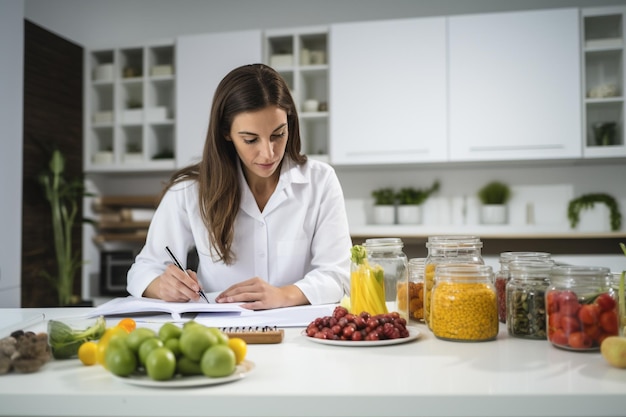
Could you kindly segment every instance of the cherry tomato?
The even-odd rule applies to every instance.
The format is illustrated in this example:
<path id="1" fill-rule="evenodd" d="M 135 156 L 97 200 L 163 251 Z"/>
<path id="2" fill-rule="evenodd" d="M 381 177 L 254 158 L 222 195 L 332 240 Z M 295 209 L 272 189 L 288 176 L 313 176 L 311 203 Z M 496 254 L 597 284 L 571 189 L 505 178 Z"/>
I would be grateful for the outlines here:
<path id="1" fill-rule="evenodd" d="M 561 327 L 561 328 L 568 337 L 571 333 L 576 332 L 580 330 L 580 324 L 577 318 L 569 316 L 563 316 L 560 321 Z"/>
<path id="2" fill-rule="evenodd" d="M 136 323 L 134 319 L 130 318 L 124 318 L 118 322 L 117 327 L 120 327 L 124 329 L 129 333 L 133 331 L 136 327 Z"/>
<path id="3" fill-rule="evenodd" d="M 591 347 L 593 342 L 591 338 L 584 333 L 579 331 L 570 334 L 568 338 L 568 343 L 570 347 L 577 349 L 587 349 Z"/>
<path id="4" fill-rule="evenodd" d="M 548 321 L 548 325 L 549 329 L 553 330 L 553 331 L 561 328 L 560 319 L 561 321 L 561 314 L 557 312 L 553 312 L 549 314 Z"/>
<path id="5" fill-rule="evenodd" d="M 593 304 L 587 304 L 581 306 L 578 312 L 578 317 L 583 324 L 589 324 L 589 325 L 597 323 L 600 313 L 600 309 L 597 305 Z"/>
<path id="6" fill-rule="evenodd" d="M 614 309 L 616 304 L 615 300 L 611 295 L 607 293 L 602 293 L 604 294 L 600 294 L 596 299 L 595 302 L 599 307 L 601 311 L 608 311 Z"/>
<path id="7" fill-rule="evenodd" d="M 596 324 L 583 324 L 583 332 L 588 336 L 594 341 L 597 342 L 603 333 L 599 326 Z"/>
<path id="8" fill-rule="evenodd" d="M 615 311 L 604 311 L 600 316 L 600 327 L 607 333 L 611 335 L 617 335 L 618 331 L 618 320 Z"/>
<path id="9" fill-rule="evenodd" d="M 546 304 L 548 313 L 550 314 L 558 312 L 559 308 L 558 301 L 560 292 L 556 291 L 551 291 L 547 293 L 546 298 Z"/>
<path id="10" fill-rule="evenodd" d="M 549 338 L 552 343 L 558 345 L 563 346 L 567 346 L 568 342 L 568 338 L 567 336 L 562 329 L 559 329 L 549 334 Z"/>
<path id="11" fill-rule="evenodd" d="M 577 296 L 574 292 L 570 291 L 563 291 L 559 297 L 559 312 L 566 316 L 572 316 L 576 315 L 580 307 Z"/>

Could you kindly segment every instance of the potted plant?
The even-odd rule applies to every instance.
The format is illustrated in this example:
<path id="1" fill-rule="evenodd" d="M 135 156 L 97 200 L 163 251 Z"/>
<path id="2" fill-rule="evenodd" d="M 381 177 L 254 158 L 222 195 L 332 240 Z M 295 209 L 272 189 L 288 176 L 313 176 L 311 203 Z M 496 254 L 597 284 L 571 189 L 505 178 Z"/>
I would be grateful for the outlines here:
<path id="1" fill-rule="evenodd" d="M 75 299 L 73 290 L 74 280 L 82 264 L 80 252 L 72 253 L 72 230 L 76 221 L 79 204 L 85 194 L 82 180 L 78 178 L 68 180 L 64 177 L 65 161 L 61 152 L 57 149 L 52 152 L 48 170 L 39 175 L 38 179 L 43 188 L 45 196 L 49 203 L 51 211 L 51 220 L 53 235 L 53 243 L 56 257 L 57 269 L 56 273 L 50 273 L 42 270 L 43 275 L 52 282 L 57 291 L 59 306 L 68 306 L 74 303 Z"/>
<path id="2" fill-rule="evenodd" d="M 405 187 L 400 189 L 396 196 L 398 204 L 397 214 L 399 224 L 419 224 L 422 220 L 422 204 L 434 193 L 439 190 L 439 182 L 435 181 L 429 189 L 418 189 L 411 187 Z"/>
<path id="3" fill-rule="evenodd" d="M 493 181 L 486 184 L 478 190 L 477 196 L 482 204 L 481 209 L 481 222 L 484 224 L 503 224 L 507 223 L 507 208 L 506 204 L 509 200 L 511 196 L 511 191 L 508 185 L 498 181 Z"/>
<path id="4" fill-rule="evenodd" d="M 382 188 L 372 191 L 372 196 L 374 199 L 374 224 L 395 224 L 395 192 L 393 188 L 388 187 L 386 188 Z"/>
<path id="5" fill-rule="evenodd" d="M 597 225 L 591 225 L 580 227 L 581 220 L 580 217 L 583 210 L 588 210 L 593 209 L 596 203 L 604 204 L 609 211 L 609 217 L 610 229 L 613 231 L 617 231 L 621 229 L 621 213 L 619 209 L 618 204 L 615 198 L 605 193 L 592 193 L 583 195 L 571 200 L 568 205 L 568 209 L 567 213 L 569 222 L 572 229 L 578 227 L 582 229 L 593 229 Z M 599 220 L 598 223 L 603 223 L 603 220 Z M 596 228 L 603 228 L 605 227 L 599 226 Z M 598 212 L 599 215 L 604 213 Z"/>

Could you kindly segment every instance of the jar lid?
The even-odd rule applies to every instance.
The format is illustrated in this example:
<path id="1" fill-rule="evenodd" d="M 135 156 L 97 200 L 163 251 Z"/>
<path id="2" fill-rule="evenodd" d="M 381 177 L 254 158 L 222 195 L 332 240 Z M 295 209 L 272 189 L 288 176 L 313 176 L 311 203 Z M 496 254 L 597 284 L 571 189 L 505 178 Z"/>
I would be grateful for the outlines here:
<path id="1" fill-rule="evenodd" d="M 384 250 L 401 249 L 403 246 L 403 241 L 399 238 L 371 238 L 366 240 L 363 246 L 368 250 Z"/>
<path id="2" fill-rule="evenodd" d="M 545 259 L 546 260 L 550 259 L 551 254 L 546 252 L 528 252 L 524 251 L 516 252 L 511 251 L 507 252 L 502 252 L 500 255 L 500 262 L 511 262 L 517 260 Z"/>
<path id="3" fill-rule="evenodd" d="M 451 249 L 466 248 L 482 248 L 483 244 L 478 236 L 457 235 L 441 235 L 439 236 L 430 236 L 426 245 L 427 248 Z"/>

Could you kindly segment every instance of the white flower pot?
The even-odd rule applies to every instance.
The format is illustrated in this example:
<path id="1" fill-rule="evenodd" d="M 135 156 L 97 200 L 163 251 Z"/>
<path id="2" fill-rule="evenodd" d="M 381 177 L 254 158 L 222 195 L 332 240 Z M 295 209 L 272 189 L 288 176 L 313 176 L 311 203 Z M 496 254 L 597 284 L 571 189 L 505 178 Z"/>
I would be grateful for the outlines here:
<path id="1" fill-rule="evenodd" d="M 593 207 L 582 209 L 579 214 L 579 222 L 576 228 L 577 231 L 584 232 L 607 232 L 611 231 L 610 218 L 610 210 L 604 203 L 595 203 Z"/>
<path id="2" fill-rule="evenodd" d="M 374 223 L 381 225 L 388 225 L 395 224 L 395 205 L 374 205 Z"/>
<path id="3" fill-rule="evenodd" d="M 481 208 L 481 220 L 482 224 L 507 224 L 507 205 L 493 205 L 483 205 Z"/>
<path id="4" fill-rule="evenodd" d="M 399 205 L 397 209 L 398 220 L 398 224 L 405 224 L 403 225 L 412 224 L 420 224 L 422 221 L 422 209 L 421 205 L 416 205 L 412 204 L 410 205 Z"/>

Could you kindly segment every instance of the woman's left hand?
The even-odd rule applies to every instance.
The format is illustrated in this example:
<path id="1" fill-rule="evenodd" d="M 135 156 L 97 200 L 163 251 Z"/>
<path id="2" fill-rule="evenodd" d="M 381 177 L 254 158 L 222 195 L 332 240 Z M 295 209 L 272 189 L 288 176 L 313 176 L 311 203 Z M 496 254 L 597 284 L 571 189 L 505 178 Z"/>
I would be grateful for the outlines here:
<path id="1" fill-rule="evenodd" d="M 216 302 L 221 303 L 242 302 L 241 307 L 253 310 L 260 310 L 299 305 L 309 304 L 308 300 L 297 286 L 293 285 L 289 285 L 284 287 L 275 287 L 258 277 L 255 277 L 231 286 L 216 297 Z"/>

